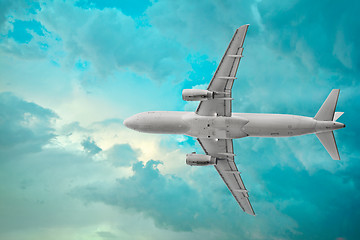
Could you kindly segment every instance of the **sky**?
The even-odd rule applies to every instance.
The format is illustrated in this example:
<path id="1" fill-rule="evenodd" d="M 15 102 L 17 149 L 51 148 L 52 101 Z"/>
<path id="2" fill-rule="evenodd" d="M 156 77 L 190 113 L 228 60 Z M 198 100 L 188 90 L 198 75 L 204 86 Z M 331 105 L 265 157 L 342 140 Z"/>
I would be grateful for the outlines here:
<path id="1" fill-rule="evenodd" d="M 360 21 L 358 17 L 359 1 L 281 0 L 220 0 L 181 1 L 147 0 L 131 1 L 69 0 L 34 1 L 26 0 L 0 0 L 0 238 L 10 240 L 52 239 L 56 240 L 157 239 L 321 239 L 345 240 L 360 238 L 360 153 L 358 136 L 360 132 L 358 122 L 360 111 Z M 235 159 L 257 215 L 253 217 L 242 211 L 212 166 L 192 167 L 185 164 L 185 154 L 195 151 L 202 154 L 202 150 L 193 138 L 179 135 L 154 135 L 136 132 L 124 127 L 123 120 L 137 113 L 147 111 L 194 111 L 198 104 L 183 102 L 180 91 L 185 88 L 206 88 L 236 28 L 244 24 L 250 24 L 236 81 L 233 88 L 233 111 L 294 114 L 313 117 L 332 89 L 341 89 L 337 110 L 346 113 L 338 120 L 346 124 L 346 128 L 334 132 L 342 161 L 333 161 L 314 134 L 290 138 L 245 138 L 234 141 Z"/>

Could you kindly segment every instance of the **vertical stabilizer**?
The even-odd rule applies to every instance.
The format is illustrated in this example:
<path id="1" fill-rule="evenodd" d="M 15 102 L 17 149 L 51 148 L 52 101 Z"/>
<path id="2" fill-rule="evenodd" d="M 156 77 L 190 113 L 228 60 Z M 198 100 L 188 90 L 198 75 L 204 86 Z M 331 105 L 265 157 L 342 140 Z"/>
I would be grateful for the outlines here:
<path id="1" fill-rule="evenodd" d="M 321 107 L 314 118 L 314 119 L 322 121 L 333 121 L 334 115 L 335 110 L 339 94 L 340 89 L 333 89 Z"/>
<path id="2" fill-rule="evenodd" d="M 333 131 L 329 131 L 331 132 L 326 132 L 316 133 L 316 135 L 322 144 L 330 155 L 334 160 L 340 160 L 340 158 L 338 150 L 334 136 Z"/>

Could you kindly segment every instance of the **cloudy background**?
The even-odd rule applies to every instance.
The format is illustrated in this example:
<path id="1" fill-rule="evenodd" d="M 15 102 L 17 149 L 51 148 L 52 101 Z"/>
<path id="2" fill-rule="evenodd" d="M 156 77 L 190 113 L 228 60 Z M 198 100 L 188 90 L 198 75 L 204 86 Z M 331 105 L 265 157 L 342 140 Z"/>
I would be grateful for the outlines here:
<path id="1" fill-rule="evenodd" d="M 0 238 L 9 240 L 30 239 L 260 239 L 359 239 L 360 201 L 360 153 L 358 136 L 360 132 L 358 123 L 360 108 L 360 39 L 359 1 L 280 1 L 276 0 L 234 1 L 176 1 L 84 0 L 60 1 L 0 0 Z M 203 152 L 193 138 L 182 136 L 140 134 L 125 128 L 121 121 L 135 113 L 152 110 L 195 110 L 196 105 L 181 100 L 181 89 L 207 85 L 236 28 L 248 22 L 250 26 L 245 43 L 244 55 L 233 90 L 233 109 L 237 112 L 285 113 L 314 116 L 332 88 L 341 88 L 337 110 L 346 112 L 340 119 L 347 127 L 335 133 L 342 161 L 333 161 L 314 135 L 282 139 L 247 138 L 234 141 L 237 163 L 250 194 L 250 199 L 257 215 L 253 217 L 242 212 L 213 167 L 190 167 L 185 164 L 185 154 L 194 151 Z"/>

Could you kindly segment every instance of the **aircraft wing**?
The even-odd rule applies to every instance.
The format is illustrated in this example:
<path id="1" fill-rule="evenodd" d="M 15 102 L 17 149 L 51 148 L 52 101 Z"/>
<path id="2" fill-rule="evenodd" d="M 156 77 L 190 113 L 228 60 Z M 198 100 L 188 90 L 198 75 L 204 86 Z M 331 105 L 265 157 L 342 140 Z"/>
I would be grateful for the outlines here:
<path id="1" fill-rule="evenodd" d="M 197 114 L 204 116 L 215 116 L 213 115 L 230 117 L 232 112 L 231 101 L 231 92 L 234 80 L 236 79 L 236 75 L 240 60 L 242 57 L 244 39 L 249 25 L 244 25 L 237 29 L 216 71 L 207 89 L 207 90 L 217 92 L 224 94 L 224 99 L 214 99 L 205 101 L 201 101 L 196 111 Z"/>
<path id="2" fill-rule="evenodd" d="M 211 139 L 201 139 L 197 139 L 205 154 L 220 158 L 215 166 L 216 169 L 225 183 L 232 194 L 235 198 L 238 203 L 243 210 L 245 212 L 251 215 L 255 215 L 254 211 L 249 200 L 249 196 L 236 165 L 234 159 L 233 143 L 232 139 L 221 139 L 217 140 Z"/>

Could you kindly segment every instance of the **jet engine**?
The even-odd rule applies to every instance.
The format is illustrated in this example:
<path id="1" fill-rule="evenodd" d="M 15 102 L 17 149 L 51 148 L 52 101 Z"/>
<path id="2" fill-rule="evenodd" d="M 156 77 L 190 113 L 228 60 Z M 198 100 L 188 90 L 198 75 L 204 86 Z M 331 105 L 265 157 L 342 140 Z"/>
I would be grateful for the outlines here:
<path id="1" fill-rule="evenodd" d="M 206 90 L 194 89 L 184 89 L 182 93 L 182 96 L 183 100 L 188 101 L 203 101 L 214 98 L 214 92 Z"/>
<path id="2" fill-rule="evenodd" d="M 214 165 L 217 163 L 217 159 L 215 157 L 208 155 L 192 153 L 186 155 L 186 164 L 193 166 L 199 166 Z"/>

